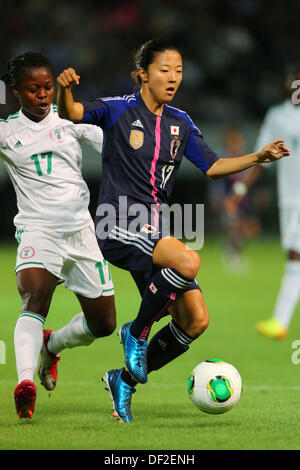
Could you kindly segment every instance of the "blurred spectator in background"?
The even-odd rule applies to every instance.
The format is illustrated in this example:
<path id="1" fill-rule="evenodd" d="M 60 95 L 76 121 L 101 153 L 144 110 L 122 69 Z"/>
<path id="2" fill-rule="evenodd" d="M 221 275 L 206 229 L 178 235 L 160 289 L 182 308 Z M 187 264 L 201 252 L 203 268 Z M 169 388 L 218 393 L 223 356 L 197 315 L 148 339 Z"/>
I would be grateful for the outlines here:
<path id="1" fill-rule="evenodd" d="M 150 37 L 166 38 L 185 52 L 183 84 L 176 98 L 176 107 L 189 110 L 195 121 L 206 136 L 213 147 L 220 146 L 219 129 L 229 122 L 243 123 L 243 134 L 249 148 L 253 147 L 258 125 L 263 118 L 265 110 L 274 103 L 282 100 L 282 71 L 287 64 L 300 59 L 300 30 L 298 26 L 300 14 L 300 2 L 296 0 L 272 0 L 228 0 L 224 2 L 217 0 L 106 0 L 97 3 L 92 0 L 65 2 L 58 0 L 0 0 L 1 29 L 0 69 L 4 69 L 9 58 L 30 50 L 40 52 L 53 62 L 56 74 L 68 64 L 72 64 L 83 78 L 77 98 L 82 100 L 86 96 L 112 96 L 132 93 L 135 85 L 130 76 L 132 59 L 130 51 Z M 0 238 L 9 237 L 10 215 L 15 203 L 13 190 L 7 198 L 9 189 L 5 169 L 0 161 L 0 198 L 5 198 L 11 206 L 2 207 L 0 226 Z M 14 98 L 7 94 L 7 103 L 0 105 L 0 118 L 4 118 L 15 111 L 16 103 Z M 96 170 L 92 164 L 85 176 L 89 185 L 96 185 L 95 176 Z M 270 231 L 276 227 L 271 211 L 264 211 L 264 224 L 268 223 Z M 203 202 L 204 194 L 200 195 L 196 183 L 189 188 L 201 197 L 198 202 Z M 207 228 L 213 227 L 212 221 L 208 220 Z M 271 177 L 267 184 L 273 184 Z M 181 194 L 178 199 L 183 200 Z"/>
<path id="2" fill-rule="evenodd" d="M 233 174 L 226 178 L 210 182 L 209 187 L 209 198 L 211 209 L 213 216 L 218 218 L 221 225 L 222 231 L 226 235 L 223 259 L 224 268 L 233 272 L 240 273 L 244 271 L 247 267 L 247 261 L 243 252 L 243 248 L 246 240 L 256 237 L 260 231 L 260 222 L 253 212 L 253 206 L 249 197 L 244 181 L 252 171 L 252 168 L 242 172 Z M 223 135 L 224 148 L 222 155 L 226 157 L 240 156 L 245 154 L 245 138 L 241 132 L 237 127 L 226 128 Z"/>
<path id="3" fill-rule="evenodd" d="M 295 0 L 284 3 L 280 0 L 230 0 L 223 2 L 216 0 L 136 0 L 103 0 L 97 3 L 92 0 L 65 2 L 54 0 L 36 1 L 1 0 L 0 5 L 1 29 L 0 34 L 3 46 L 0 51 L 0 66 L 3 70 L 8 58 L 28 50 L 37 50 L 49 57 L 59 71 L 68 64 L 72 64 L 86 78 L 81 84 L 81 96 L 91 96 L 97 91 L 100 97 L 132 92 L 135 83 L 129 79 L 131 58 L 129 51 L 134 51 L 135 47 L 149 37 L 165 37 L 185 50 L 185 77 L 182 89 L 177 99 L 177 106 L 191 109 L 191 114 L 200 121 L 221 122 L 262 118 L 265 108 L 279 99 L 281 74 L 281 67 L 300 57 L 298 47 L 300 3 Z M 4 117 L 15 110 L 14 103 L 8 102 L 9 109 L 0 109 Z"/>
<path id="4" fill-rule="evenodd" d="M 285 82 L 286 98 L 283 102 L 269 108 L 267 112 L 259 133 L 256 147 L 260 148 L 271 139 L 278 138 L 283 138 L 291 152 L 291 159 L 282 159 L 276 167 L 281 244 L 287 255 L 284 273 L 272 316 L 268 320 L 257 322 L 256 327 L 257 331 L 266 337 L 280 339 L 286 337 L 291 320 L 300 296 L 300 170 L 300 108 L 299 104 L 300 98 L 300 63 L 288 68 Z M 248 189 L 261 174 L 262 166 L 252 169 L 244 181 L 244 194 L 236 195 L 232 194 L 228 201 L 232 211 L 242 202 Z"/>

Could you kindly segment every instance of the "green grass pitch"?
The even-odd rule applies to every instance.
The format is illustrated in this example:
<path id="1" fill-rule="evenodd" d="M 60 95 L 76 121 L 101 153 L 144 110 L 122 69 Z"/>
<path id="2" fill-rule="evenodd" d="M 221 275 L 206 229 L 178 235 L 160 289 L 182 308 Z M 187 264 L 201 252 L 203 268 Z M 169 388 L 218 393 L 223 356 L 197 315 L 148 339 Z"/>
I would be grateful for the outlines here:
<path id="1" fill-rule="evenodd" d="M 0 449 L 61 449 L 144 450 L 299 449 L 300 422 L 299 418 L 300 400 L 300 365 L 292 363 L 293 341 L 300 339 L 300 313 L 298 307 L 293 318 L 289 336 L 281 342 L 265 339 L 254 332 L 255 321 L 268 317 L 272 311 L 283 271 L 284 255 L 277 240 L 262 239 L 247 245 L 246 252 L 249 262 L 249 270 L 241 276 L 223 271 L 221 260 L 221 246 L 219 242 L 207 242 L 200 253 L 202 262 L 198 280 L 203 290 L 210 315 L 210 326 L 201 338 L 194 343 L 188 352 L 160 371 L 152 373 L 147 384 L 138 386 L 132 405 L 134 423 L 127 425 L 119 423 L 111 417 L 109 393 L 105 391 L 101 377 L 109 368 L 120 367 L 123 363 L 122 347 L 116 334 L 97 341 L 90 346 L 64 351 L 60 362 L 57 388 L 51 395 L 40 386 L 36 376 L 38 393 L 35 413 L 32 420 L 19 420 L 14 409 L 13 392 L 17 382 L 13 344 L 13 330 L 21 306 L 15 283 L 14 271 L 15 245 L 2 246 L 0 250 L 0 276 L 1 308 L 0 339 L 6 345 L 5 364 L 0 364 Z M 187 392 L 187 379 L 192 369 L 203 360 L 216 357 L 234 363 L 243 378 L 243 393 L 240 401 L 234 409 L 222 415 L 207 415 L 197 410 L 191 402 Z M 123 322 L 135 316 L 139 303 L 138 293 L 128 273 L 112 268 L 115 286 L 119 328 Z M 80 311 L 78 301 L 72 293 L 60 286 L 56 290 L 45 328 L 58 329 Z M 164 318 L 159 325 L 155 324 L 153 332 L 168 320 Z"/>

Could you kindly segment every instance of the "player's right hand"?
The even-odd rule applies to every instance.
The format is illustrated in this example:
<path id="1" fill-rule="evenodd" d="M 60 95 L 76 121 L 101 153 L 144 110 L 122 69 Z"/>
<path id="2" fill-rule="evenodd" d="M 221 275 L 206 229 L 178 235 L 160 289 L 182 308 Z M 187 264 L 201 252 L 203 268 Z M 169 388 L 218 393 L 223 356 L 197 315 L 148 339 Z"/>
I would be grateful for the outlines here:
<path id="1" fill-rule="evenodd" d="M 58 84 L 64 88 L 69 88 L 74 84 L 79 85 L 80 76 L 79 76 L 73 68 L 68 68 L 63 71 L 57 78 L 57 80 Z"/>
<path id="2" fill-rule="evenodd" d="M 283 157 L 291 155 L 290 154 L 290 150 L 285 146 L 284 141 L 285 140 L 279 139 L 278 139 L 266 145 L 258 152 L 257 153 L 258 159 L 258 163 L 266 163 L 278 160 Z"/>

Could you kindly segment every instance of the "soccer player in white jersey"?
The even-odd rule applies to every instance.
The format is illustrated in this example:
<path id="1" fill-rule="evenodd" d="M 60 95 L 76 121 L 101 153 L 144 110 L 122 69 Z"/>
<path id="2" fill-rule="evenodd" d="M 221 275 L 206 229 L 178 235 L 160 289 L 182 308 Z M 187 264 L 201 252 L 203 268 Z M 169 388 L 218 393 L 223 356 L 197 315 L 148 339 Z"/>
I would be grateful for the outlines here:
<path id="1" fill-rule="evenodd" d="M 261 145 L 271 136 L 279 132 L 286 141 L 291 151 L 291 157 L 287 163 L 284 159 L 278 162 L 277 173 L 278 203 L 281 238 L 282 247 L 288 253 L 284 273 L 272 316 L 267 320 L 258 322 L 256 326 L 257 331 L 265 336 L 281 339 L 287 335 L 291 320 L 300 296 L 300 187 L 299 183 L 300 173 L 300 106 L 292 102 L 292 95 L 295 91 L 292 87 L 293 80 L 300 80 L 300 65 L 292 68 L 288 74 L 286 84 L 288 92 L 288 98 L 283 102 L 270 108 L 267 113 L 258 137 L 257 146 Z"/>
<path id="2" fill-rule="evenodd" d="M 300 65 L 291 67 L 287 74 L 286 82 L 287 98 L 282 103 L 272 106 L 267 112 L 259 132 L 256 147 L 259 148 L 279 133 L 285 141 L 291 152 L 291 158 L 278 160 L 276 167 L 279 217 L 281 240 L 281 244 L 287 255 L 284 273 L 274 309 L 271 317 L 256 324 L 256 330 L 261 334 L 269 338 L 282 339 L 287 336 L 290 323 L 300 296 L 300 187 L 299 183 L 300 173 L 300 106 L 293 103 L 292 95 L 299 97 L 299 91 L 292 88 L 293 81 L 300 79 Z M 250 186 L 255 182 L 261 173 L 264 166 L 258 166 L 249 174 L 249 178 L 245 182 L 245 188 L 241 187 L 240 195 L 234 197 L 236 205 Z"/>
<path id="3" fill-rule="evenodd" d="M 42 385 L 48 390 L 55 389 L 59 354 L 65 348 L 91 344 L 96 338 L 111 334 L 115 328 L 116 318 L 113 286 L 108 265 L 103 258 L 95 237 L 93 221 L 89 212 L 89 191 L 81 173 L 82 152 L 80 144 L 86 141 L 101 153 L 103 136 L 101 128 L 90 125 L 76 125 L 59 117 L 52 101 L 54 94 L 54 77 L 52 67 L 48 60 L 39 53 L 28 52 L 9 60 L 6 74 L 2 77 L 12 88 L 12 92 L 21 104 L 21 109 L 0 123 L 0 155 L 16 190 L 18 213 L 14 219 L 19 246 L 17 251 L 16 270 L 17 285 L 22 301 L 21 313 L 15 326 L 14 337 L 18 382 L 14 395 L 17 414 L 21 418 L 31 418 L 35 408 L 36 390 L 34 378 L 41 352 L 41 360 L 38 373 Z M 42 330 L 55 288 L 60 283 L 75 293 L 83 310 L 64 327 L 58 331 Z"/>

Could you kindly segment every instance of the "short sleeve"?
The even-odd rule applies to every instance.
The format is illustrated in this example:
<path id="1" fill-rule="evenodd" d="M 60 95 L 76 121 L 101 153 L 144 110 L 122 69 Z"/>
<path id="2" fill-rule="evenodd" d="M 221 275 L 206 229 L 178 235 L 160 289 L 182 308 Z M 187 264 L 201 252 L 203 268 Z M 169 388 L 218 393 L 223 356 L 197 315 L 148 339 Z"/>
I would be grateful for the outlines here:
<path id="1" fill-rule="evenodd" d="M 93 124 L 99 126 L 103 128 L 105 127 L 106 116 L 108 111 L 108 107 L 102 99 L 97 99 L 93 101 L 82 102 L 84 109 L 83 119 L 79 122 L 87 124 Z"/>
<path id="2" fill-rule="evenodd" d="M 217 155 L 209 146 L 205 141 L 200 131 L 195 125 L 190 118 L 188 119 L 189 125 L 189 136 L 187 144 L 185 150 L 185 157 L 188 159 L 205 173 L 218 159 Z"/>
<path id="3" fill-rule="evenodd" d="M 87 124 L 77 124 L 75 126 L 78 139 L 81 142 L 87 143 L 87 144 L 92 146 L 96 151 L 100 153 L 102 152 L 103 140 L 103 132 L 101 128 L 99 126 Z"/>

